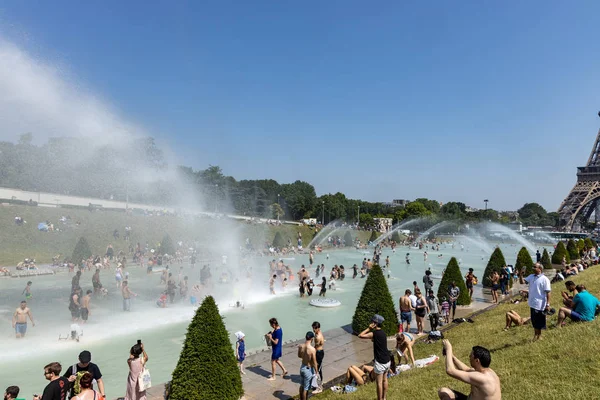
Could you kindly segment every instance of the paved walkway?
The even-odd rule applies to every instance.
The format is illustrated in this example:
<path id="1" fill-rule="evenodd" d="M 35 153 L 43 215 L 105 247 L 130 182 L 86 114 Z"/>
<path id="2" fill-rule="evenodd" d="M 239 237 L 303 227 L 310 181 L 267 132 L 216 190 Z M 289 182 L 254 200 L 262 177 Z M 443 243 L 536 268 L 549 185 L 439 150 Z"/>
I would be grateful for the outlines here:
<path id="1" fill-rule="evenodd" d="M 297 346 L 304 341 L 297 341 L 283 345 L 283 354 L 281 360 L 288 371 L 288 376 L 281 378 L 281 371 L 278 366 L 276 373 L 277 378 L 274 382 L 267 380 L 271 373 L 270 357 L 272 352 L 267 350 L 249 355 L 246 359 L 245 366 L 247 374 L 242 376 L 242 380 L 245 393 L 244 399 L 249 400 L 280 399 L 289 399 L 298 394 L 300 378 L 299 373 L 300 360 L 297 356 Z M 323 373 L 326 387 L 330 386 L 335 380 L 346 373 L 347 368 L 351 365 L 360 365 L 371 362 L 373 358 L 372 342 L 368 340 L 363 340 L 352 334 L 350 326 L 346 326 L 323 332 L 326 339 L 325 346 L 325 356 L 323 362 Z M 460 318 L 490 307 L 489 296 L 480 292 L 475 294 L 474 303 L 469 307 L 458 307 L 455 318 Z M 163 400 L 164 385 L 157 385 L 148 391 L 147 400 Z M 388 339 L 388 347 L 392 349 L 395 345 L 395 339 Z M 412 332 L 416 331 L 416 325 L 413 317 Z M 426 322 L 425 331 L 429 331 L 429 323 Z"/>

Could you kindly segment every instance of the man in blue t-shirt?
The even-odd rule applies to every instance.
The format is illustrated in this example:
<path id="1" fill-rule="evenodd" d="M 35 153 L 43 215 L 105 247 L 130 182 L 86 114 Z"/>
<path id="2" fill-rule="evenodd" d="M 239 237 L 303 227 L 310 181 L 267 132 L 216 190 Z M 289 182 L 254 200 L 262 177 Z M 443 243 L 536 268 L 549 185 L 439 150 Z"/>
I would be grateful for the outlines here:
<path id="1" fill-rule="evenodd" d="M 594 320 L 596 313 L 596 308 L 600 305 L 600 301 L 594 296 L 585 290 L 584 285 L 577 285 L 575 289 L 579 292 L 574 297 L 572 301 L 572 308 L 563 307 L 559 310 L 558 319 L 558 326 L 560 327 L 564 326 L 567 315 L 571 320 L 576 322 L 583 321 L 585 322 Z"/>

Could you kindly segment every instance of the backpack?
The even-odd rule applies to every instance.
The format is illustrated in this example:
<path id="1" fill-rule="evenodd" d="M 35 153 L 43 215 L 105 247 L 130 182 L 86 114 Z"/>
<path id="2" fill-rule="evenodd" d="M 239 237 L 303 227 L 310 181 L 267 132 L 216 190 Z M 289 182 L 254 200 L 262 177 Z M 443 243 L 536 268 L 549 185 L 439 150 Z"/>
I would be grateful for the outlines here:
<path id="1" fill-rule="evenodd" d="M 72 365 L 72 375 L 75 375 L 76 377 L 71 390 L 71 396 L 75 396 L 79 394 L 81 392 L 80 381 L 81 377 L 86 373 L 89 373 L 89 371 L 81 370 L 83 371 L 77 371 L 77 363 Z M 91 381 L 95 383 L 95 380 Z"/>

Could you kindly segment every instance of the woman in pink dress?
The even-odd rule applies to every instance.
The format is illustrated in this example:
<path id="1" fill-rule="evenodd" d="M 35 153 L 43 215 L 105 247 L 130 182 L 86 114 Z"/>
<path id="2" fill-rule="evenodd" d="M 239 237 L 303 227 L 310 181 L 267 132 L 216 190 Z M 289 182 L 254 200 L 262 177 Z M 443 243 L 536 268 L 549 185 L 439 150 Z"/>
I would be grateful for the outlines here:
<path id="1" fill-rule="evenodd" d="M 139 343 L 131 347 L 129 359 L 127 361 L 129 368 L 129 372 L 125 400 L 146 400 L 146 391 L 139 391 L 138 378 L 142 372 L 148 360 L 147 354 L 142 343 L 138 342 Z"/>

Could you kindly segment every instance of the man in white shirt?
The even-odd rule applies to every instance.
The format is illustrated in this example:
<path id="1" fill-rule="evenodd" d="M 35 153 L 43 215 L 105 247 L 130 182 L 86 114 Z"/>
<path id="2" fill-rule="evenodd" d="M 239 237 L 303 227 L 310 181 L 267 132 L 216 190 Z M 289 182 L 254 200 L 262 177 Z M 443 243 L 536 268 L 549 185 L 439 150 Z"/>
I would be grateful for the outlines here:
<path id="1" fill-rule="evenodd" d="M 542 329 L 546 329 L 546 314 L 543 312 L 550 309 L 550 297 L 551 287 L 550 280 L 542 273 L 543 267 L 539 262 L 534 265 L 534 274 L 529 275 L 525 280 L 529 286 L 529 292 L 528 303 L 530 307 L 531 315 L 531 322 L 534 329 L 534 341 L 540 338 Z"/>

